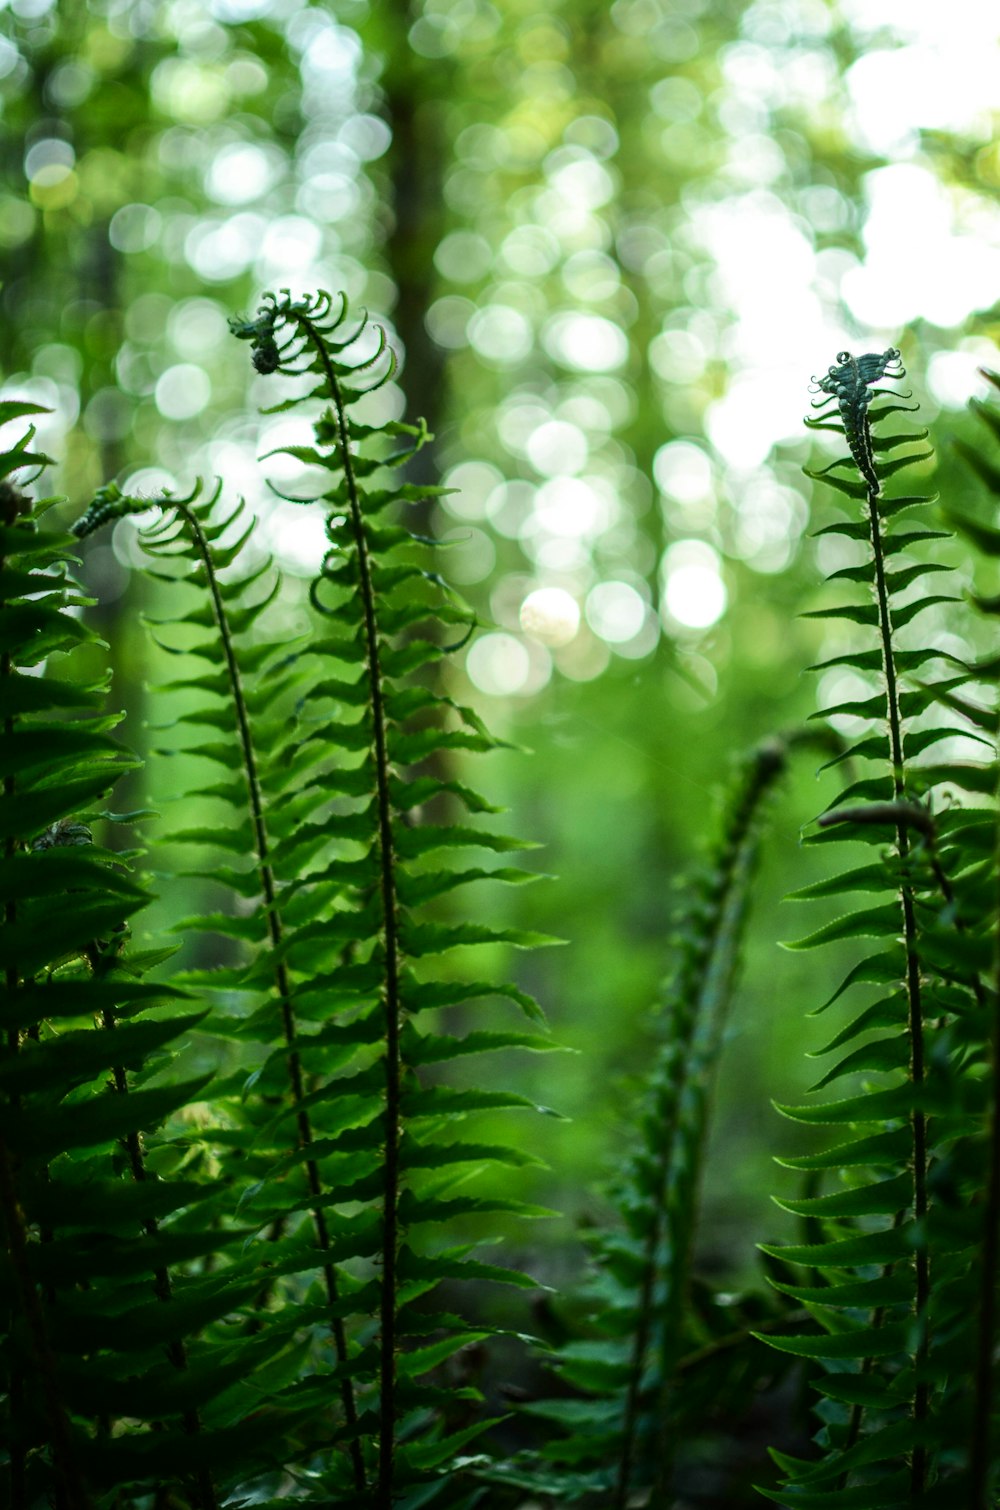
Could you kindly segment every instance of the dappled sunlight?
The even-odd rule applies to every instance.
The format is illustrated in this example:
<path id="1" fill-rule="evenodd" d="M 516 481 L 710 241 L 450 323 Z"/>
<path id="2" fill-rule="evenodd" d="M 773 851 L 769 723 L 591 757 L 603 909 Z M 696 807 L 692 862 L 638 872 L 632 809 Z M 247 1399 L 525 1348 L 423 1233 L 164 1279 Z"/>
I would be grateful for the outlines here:
<path id="1" fill-rule="evenodd" d="M 991 146 L 999 27 L 988 6 L 840 2 L 845 33 L 861 50 L 840 73 L 835 13 L 811 0 L 752 0 L 735 25 L 695 4 L 677 11 L 652 0 L 618 0 L 578 34 L 570 13 L 526 14 L 504 3 L 425 8 L 412 16 L 408 40 L 416 70 L 475 68 L 477 92 L 420 104 L 435 126 L 439 204 L 409 201 L 393 138 L 393 79 L 375 84 L 362 0 L 339 13 L 277 0 L 212 0 L 201 15 L 164 0 L 164 39 L 154 43 L 142 9 L 109 6 L 99 42 L 49 71 L 47 125 L 24 139 L 24 193 L 0 196 L 0 246 L 27 247 L 45 224 L 84 238 L 100 223 L 135 287 L 122 334 L 104 350 L 93 307 L 68 314 L 64 342 L 89 329 L 96 347 L 80 412 L 86 445 L 109 447 L 139 438 L 173 472 L 239 402 L 242 384 L 228 350 L 225 317 L 271 284 L 338 288 L 412 343 L 391 400 L 395 417 L 419 413 L 430 352 L 448 361 L 449 413 L 430 413 L 449 496 L 434 503 L 432 524 L 449 543 L 443 566 L 472 597 L 505 576 L 569 595 L 583 625 L 558 653 L 590 641 L 612 647 L 611 664 L 725 620 L 749 573 L 772 579 L 796 567 L 809 496 L 772 462 L 776 446 L 800 450 L 805 381 L 838 350 L 900 340 L 903 327 L 922 321 L 929 392 L 943 406 L 961 406 L 991 348 L 988 336 L 937 346 L 993 301 L 1000 276 L 1000 231 L 986 188 L 997 179 Z M 143 47 L 156 123 L 141 139 L 107 125 L 99 141 L 76 135 L 72 116 L 119 75 L 134 90 Z M 947 183 L 924 132 L 963 134 L 980 151 L 963 182 Z M 419 338 L 393 311 L 398 276 L 425 287 Z M 29 65 L 9 39 L 0 39 L 0 89 L 21 90 Z M 301 465 L 286 457 L 267 463 L 276 485 L 309 492 Z M 264 421 L 259 449 L 295 442 L 294 428 Z M 72 403 L 56 387 L 50 434 L 75 423 Z M 248 494 L 265 514 L 277 504 L 241 463 Z M 701 544 L 717 564 L 680 564 L 671 551 Z M 402 273 L 397 235 L 424 224 Z M 516 612 L 502 632 L 519 641 L 533 633 Z M 620 584 L 617 611 L 585 605 Z M 246 43 L 248 23 L 271 40 L 256 53 Z M 45 27 L 56 12 L 39 1 L 31 10 Z M 30 372 L 58 385 L 62 377 L 35 364 Z M 724 586 L 727 557 L 742 569 Z"/>

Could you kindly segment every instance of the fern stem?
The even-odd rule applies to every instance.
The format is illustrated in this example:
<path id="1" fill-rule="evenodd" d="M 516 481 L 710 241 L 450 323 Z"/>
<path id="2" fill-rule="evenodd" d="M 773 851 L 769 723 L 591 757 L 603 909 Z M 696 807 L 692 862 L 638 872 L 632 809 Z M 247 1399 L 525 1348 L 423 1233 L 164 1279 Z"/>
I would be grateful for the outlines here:
<path id="1" fill-rule="evenodd" d="M 224 654 L 237 725 L 258 861 L 258 869 L 274 963 L 274 975 L 280 1006 L 283 1033 L 288 1051 L 286 1059 L 300 1148 L 308 1150 L 314 1142 L 311 1121 L 306 1106 L 301 1057 L 295 1045 L 296 1025 L 287 966 L 282 954 L 283 933 L 258 770 L 250 722 L 237 655 L 208 541 L 194 512 L 181 502 L 175 506 L 189 528 L 205 571 Z M 311 1213 L 318 1249 L 328 1255 L 331 1243 L 325 1215 L 319 1203 L 323 1187 L 316 1159 L 308 1156 L 305 1162 L 309 1193 L 315 1203 Z M 352 1382 L 345 1377 L 340 1386 L 346 1423 L 352 1434 L 357 1428 L 357 1411 Z M 330 1326 L 339 1366 L 344 1367 L 348 1359 L 346 1332 L 342 1318 L 333 1315 Z M 357 1436 L 352 1435 L 349 1448 L 356 1490 L 365 1490 L 364 1465 Z M 335 1267 L 328 1259 L 321 1265 L 330 1308 L 336 1307 L 339 1296 Z"/>
<path id="2" fill-rule="evenodd" d="M 387 735 L 375 598 L 360 494 L 355 473 L 343 395 L 324 343 L 307 316 L 295 315 L 319 357 L 335 408 L 339 446 L 350 510 L 350 519 L 357 557 L 368 669 L 375 769 L 380 883 L 384 932 L 385 1098 L 384 1192 L 380 1330 L 379 1464 L 375 1499 L 379 1510 L 391 1510 L 395 1468 L 396 1370 L 400 1168 L 401 1094 L 399 941 Z"/>
<path id="3" fill-rule="evenodd" d="M 912 890 L 906 873 L 911 848 L 907 823 L 898 819 L 895 825 L 896 844 L 903 874 L 900 889 L 905 955 L 911 1080 L 918 1097 L 911 1116 L 913 1176 L 913 1209 L 919 1243 L 915 1255 L 914 1313 L 919 1333 L 914 1357 L 916 1376 L 913 1415 L 918 1434 L 928 1412 L 928 1385 L 924 1376 L 929 1347 L 926 1326 L 930 1281 L 926 1227 L 927 1207 L 927 1134 L 925 1114 L 919 1100 L 925 1077 L 922 1006 L 916 918 Z M 899 803 L 906 800 L 902 725 L 892 639 L 892 626 L 878 503 L 880 489 L 877 479 L 867 481 L 867 500 L 885 685 L 894 799 Z M 923 1494 L 926 1476 L 926 1450 L 918 1441 L 912 1452 L 910 1484 L 913 1497 Z"/>

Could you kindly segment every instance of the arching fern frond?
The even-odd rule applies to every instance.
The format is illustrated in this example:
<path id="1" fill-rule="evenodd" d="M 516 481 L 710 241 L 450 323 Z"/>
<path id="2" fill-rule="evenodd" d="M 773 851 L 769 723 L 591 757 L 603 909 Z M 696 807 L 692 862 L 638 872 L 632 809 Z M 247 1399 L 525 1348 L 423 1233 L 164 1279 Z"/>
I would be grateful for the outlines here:
<path id="1" fill-rule="evenodd" d="M 741 763 L 727 800 L 721 832 L 706 861 L 684 884 L 685 905 L 677 921 L 664 1005 L 654 1023 L 658 1047 L 633 1133 L 635 1151 L 627 1158 L 611 1194 L 619 1226 L 590 1237 L 597 1272 L 583 1291 L 593 1335 L 571 1338 L 546 1361 L 571 1394 L 526 1405 L 524 1411 L 561 1430 L 541 1451 L 545 1461 L 558 1467 L 556 1488 L 549 1467 L 507 1466 L 506 1480 L 558 1495 L 560 1501 L 624 1507 L 645 1493 L 658 1505 L 669 1501 L 672 1465 L 685 1414 L 679 1387 L 686 1356 L 706 1340 L 692 1328 L 690 1257 L 698 1219 L 700 1171 L 708 1133 L 712 1087 L 741 954 L 767 800 L 785 768 L 791 739 L 768 739 Z M 723 1377 L 747 1372 L 744 1360 L 707 1349 L 703 1359 L 718 1391 Z M 738 1325 L 739 1307 L 729 1306 L 724 1320 L 727 1331 Z M 763 1352 L 746 1329 L 743 1351 Z"/>
<path id="2" fill-rule="evenodd" d="M 233 893 L 232 913 L 189 918 L 179 926 L 183 931 L 213 929 L 255 949 L 254 963 L 214 969 L 195 977 L 202 988 L 244 1002 L 240 1019 L 216 1018 L 214 1026 L 221 1034 L 246 1033 L 249 1010 L 253 1036 L 268 1042 L 279 1023 L 283 1046 L 288 1092 L 294 1115 L 286 1129 L 289 1142 L 283 1152 L 301 1163 L 311 1201 L 311 1217 L 329 1309 L 329 1319 L 338 1365 L 345 1373 L 340 1389 L 345 1425 L 353 1432 L 357 1417 L 340 1293 L 319 1165 L 313 1154 L 314 1135 L 306 1098 L 303 1053 L 318 1046 L 299 1037 L 290 954 L 296 930 L 287 926 L 284 907 L 295 886 L 282 887 L 272 856 L 276 834 L 286 831 L 280 815 L 281 799 L 302 794 L 286 784 L 289 771 L 301 782 L 301 762 L 287 761 L 282 730 L 302 679 L 298 656 L 288 656 L 286 644 L 259 639 L 260 616 L 275 595 L 264 583 L 273 574 L 268 557 L 255 563 L 247 576 L 223 576 L 240 558 L 255 529 L 242 500 L 233 510 L 220 509 L 221 481 L 205 500 L 200 500 L 200 481 L 186 498 L 165 494 L 155 501 L 123 495 L 113 483 L 101 488 L 73 531 L 82 538 L 111 521 L 158 507 L 160 517 L 140 533 L 146 553 L 160 565 L 149 573 L 169 583 L 173 592 L 195 587 L 186 617 L 174 607 L 173 622 L 191 625 L 198 637 L 180 650 L 181 659 L 198 654 L 215 668 L 196 680 L 196 701 L 191 704 L 192 678 L 182 669 L 162 691 L 188 694 L 179 725 L 208 730 L 210 738 L 184 750 L 223 767 L 223 778 L 186 795 L 219 804 L 236 830 L 248 833 L 235 858 L 253 859 L 252 869 L 230 867 L 213 873 Z M 352 1440 L 349 1446 L 355 1488 L 364 1489 L 364 1473 L 359 1444 Z M 269 1162 L 242 1149 L 244 1187 L 255 1164 L 263 1177 Z M 236 725 L 238 760 L 219 738 Z M 213 841 L 218 835 L 188 830 L 173 838 Z M 273 1235 L 284 1230 L 285 1216 L 271 1214 Z M 265 991 L 247 994 L 248 973 Z M 325 900 L 331 912 L 340 892 L 336 885 Z M 244 666 L 250 672 L 254 691 L 245 687 Z M 253 1208 L 244 1189 L 240 1210 Z M 265 1072 L 260 1066 L 250 1079 L 259 1081 Z M 212 621 L 203 614 L 206 597 Z M 239 1106 L 229 1113 L 239 1121 Z M 257 903 L 248 917 L 247 902 Z M 269 817 L 269 802 L 278 813 Z"/>

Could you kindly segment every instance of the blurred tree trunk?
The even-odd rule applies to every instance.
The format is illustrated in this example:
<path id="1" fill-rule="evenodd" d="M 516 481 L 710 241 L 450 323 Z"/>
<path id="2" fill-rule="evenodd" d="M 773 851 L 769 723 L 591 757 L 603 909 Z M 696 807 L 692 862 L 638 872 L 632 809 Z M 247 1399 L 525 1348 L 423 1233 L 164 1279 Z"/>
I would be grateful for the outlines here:
<path id="1" fill-rule="evenodd" d="M 432 433 L 437 432 L 448 410 L 444 354 L 427 333 L 426 315 L 435 293 L 434 253 L 445 229 L 444 185 L 450 150 L 446 122 L 446 105 L 455 70 L 446 60 L 427 60 L 413 50 L 406 38 L 415 17 L 408 0 L 390 0 L 379 19 L 383 31 L 374 40 L 385 60 L 381 79 L 386 119 L 393 133 L 387 161 L 392 193 L 392 227 L 385 246 L 386 262 L 398 292 L 394 321 L 405 361 L 398 380 L 406 397 L 406 417 L 424 416 Z M 437 471 L 433 445 L 415 457 L 411 475 L 414 481 L 431 481 Z M 414 528 L 422 533 L 429 522 L 430 505 L 420 505 L 412 517 Z"/>

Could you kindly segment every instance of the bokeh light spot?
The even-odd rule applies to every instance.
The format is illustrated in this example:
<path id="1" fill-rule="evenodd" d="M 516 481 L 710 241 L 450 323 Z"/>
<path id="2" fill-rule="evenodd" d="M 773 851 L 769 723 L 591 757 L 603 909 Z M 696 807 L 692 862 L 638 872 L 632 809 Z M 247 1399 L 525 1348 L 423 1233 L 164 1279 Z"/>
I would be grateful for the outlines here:
<path id="1" fill-rule="evenodd" d="M 200 367 L 193 364 L 185 363 L 168 368 L 160 377 L 156 384 L 154 396 L 157 409 L 165 418 L 177 421 L 190 419 L 204 410 L 211 398 L 211 384 L 207 373 Z"/>
<path id="2" fill-rule="evenodd" d="M 647 605 L 640 593 L 628 583 L 618 580 L 609 580 L 598 584 L 589 593 L 586 600 L 586 618 L 591 627 L 600 638 L 612 645 L 619 645 L 635 638 L 640 632 L 646 619 Z"/>
<path id="3" fill-rule="evenodd" d="M 580 625 L 580 609 L 574 597 L 565 589 L 558 587 L 542 587 L 530 592 L 522 603 L 519 617 L 521 626 L 525 632 L 546 645 L 560 647 L 568 644 L 576 635 Z"/>
<path id="4" fill-rule="evenodd" d="M 660 447 L 654 456 L 653 471 L 656 484 L 666 496 L 682 504 L 699 503 L 712 496 L 713 483 L 712 468 L 709 458 L 701 447 L 690 441 L 677 440 Z"/>
<path id="5" fill-rule="evenodd" d="M 446 512 L 458 519 L 479 521 L 487 517 L 489 498 L 496 488 L 502 485 L 503 479 L 498 469 L 490 463 L 479 460 L 469 460 L 451 468 L 442 478 L 442 485 L 451 491 L 442 496 L 441 503 Z"/>
<path id="6" fill-rule="evenodd" d="M 544 476 L 571 475 L 579 472 L 586 463 L 588 455 L 588 447 L 586 438 L 578 426 L 559 420 L 549 420 L 536 427 L 527 439 L 526 448 L 527 457 L 536 470 Z"/>
<path id="7" fill-rule="evenodd" d="M 531 676 L 531 661 L 527 648 L 519 639 L 509 634 L 496 632 L 483 635 L 471 646 L 466 658 L 466 670 L 470 679 L 479 690 L 493 696 L 516 695 L 523 692 Z"/>
<path id="8" fill-rule="evenodd" d="M 721 565 L 717 553 L 705 542 L 691 540 L 677 542 L 667 549 L 663 562 L 664 608 L 674 624 L 693 629 L 707 629 L 722 617 L 727 605 L 727 591 L 721 576 Z"/>
<path id="9" fill-rule="evenodd" d="M 475 282 L 485 275 L 491 266 L 493 255 L 491 247 L 484 237 L 469 231 L 456 231 L 445 237 L 438 246 L 434 254 L 434 263 L 440 273 L 452 282 L 463 283 Z"/>
<path id="10" fill-rule="evenodd" d="M 260 146 L 247 142 L 238 142 L 225 146 L 213 157 L 206 176 L 206 189 L 211 198 L 220 203 L 233 205 L 245 203 L 266 193 L 276 179 L 279 167 L 274 154 L 265 152 Z"/>
<path id="11" fill-rule="evenodd" d="M 475 312 L 469 322 L 467 333 L 469 342 L 478 355 L 490 362 L 505 366 L 521 362 L 531 351 L 533 340 L 531 324 L 523 313 L 507 304 L 489 304 Z"/>
<path id="12" fill-rule="evenodd" d="M 139 203 L 131 203 L 120 208 L 111 219 L 108 230 L 108 239 L 115 249 L 127 254 L 133 254 L 146 250 L 155 243 L 160 234 L 162 222 L 160 214 L 153 207 Z"/>
<path id="13" fill-rule="evenodd" d="M 546 349 L 553 358 L 563 366 L 587 372 L 602 372 L 619 368 L 628 360 L 628 341 L 624 332 L 613 322 L 600 316 L 587 313 L 564 312 L 554 316 L 547 324 L 543 338 Z"/>
<path id="14" fill-rule="evenodd" d="M 482 581 L 489 576 L 496 562 L 496 551 L 493 541 L 484 530 L 467 525 L 447 532 L 439 537 L 442 545 L 446 547 L 441 557 L 440 567 L 443 574 L 449 581 L 462 586 Z"/>

